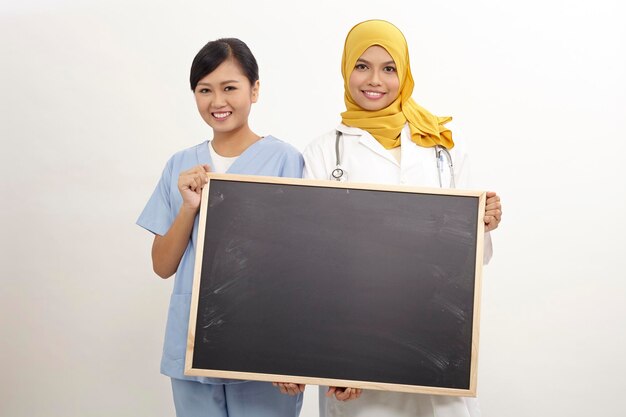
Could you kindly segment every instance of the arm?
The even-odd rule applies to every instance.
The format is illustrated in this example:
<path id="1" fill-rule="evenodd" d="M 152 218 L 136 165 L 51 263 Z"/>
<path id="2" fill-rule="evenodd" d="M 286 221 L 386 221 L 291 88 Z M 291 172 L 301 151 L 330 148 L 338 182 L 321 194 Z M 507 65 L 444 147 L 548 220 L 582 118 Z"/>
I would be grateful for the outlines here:
<path id="1" fill-rule="evenodd" d="M 155 235 L 152 247 L 152 259 L 154 272 L 162 278 L 166 279 L 173 275 L 176 271 L 186 247 L 193 228 L 194 221 L 198 210 L 191 208 L 187 208 L 183 205 L 180 210 L 170 229 L 169 229 L 165 236 Z"/>
<path id="2" fill-rule="evenodd" d="M 153 268 L 156 274 L 163 278 L 168 278 L 175 273 L 189 241 L 193 228 L 195 217 L 199 209 L 202 189 L 208 181 L 206 174 L 209 170 L 208 165 L 200 165 L 181 173 L 178 180 L 178 187 L 183 199 L 183 203 L 172 225 L 165 235 L 155 235 L 152 248 L 152 254 Z"/>

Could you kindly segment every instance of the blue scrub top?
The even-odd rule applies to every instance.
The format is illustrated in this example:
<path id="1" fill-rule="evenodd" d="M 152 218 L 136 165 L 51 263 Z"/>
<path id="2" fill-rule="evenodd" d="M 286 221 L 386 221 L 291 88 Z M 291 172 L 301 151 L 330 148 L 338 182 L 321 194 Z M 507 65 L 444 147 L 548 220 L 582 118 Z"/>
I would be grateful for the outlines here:
<path id="1" fill-rule="evenodd" d="M 198 217 L 196 217 L 191 238 L 181 260 L 176 273 L 174 287 L 170 301 L 161 366 L 161 373 L 174 378 L 197 381 L 212 384 L 239 383 L 243 381 L 201 377 L 188 377 L 183 374 L 186 350 L 186 346 L 198 225 Z M 200 164 L 212 165 L 207 141 L 179 152 L 172 156 L 165 166 L 160 181 L 137 221 L 138 225 L 155 234 L 165 235 L 176 217 L 183 201 L 177 186 L 179 174 L 184 171 Z M 301 178 L 304 164 L 302 156 L 294 147 L 272 136 L 265 136 L 246 149 L 230 167 L 226 173 L 254 175 Z"/>

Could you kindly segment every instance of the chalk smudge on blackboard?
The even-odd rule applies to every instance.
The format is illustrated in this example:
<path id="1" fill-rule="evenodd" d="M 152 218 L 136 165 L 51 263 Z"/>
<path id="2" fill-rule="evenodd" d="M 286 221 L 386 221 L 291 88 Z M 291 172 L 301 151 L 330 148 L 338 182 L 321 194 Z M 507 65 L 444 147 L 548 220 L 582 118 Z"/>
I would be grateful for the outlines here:
<path id="1" fill-rule="evenodd" d="M 247 243 L 249 243 L 248 241 L 241 239 L 232 239 L 230 240 L 229 240 L 224 249 L 224 252 L 230 254 L 234 252 L 234 256 L 238 256 L 243 252 L 239 249 Z"/>
<path id="2" fill-rule="evenodd" d="M 408 347 L 420 353 L 424 357 L 439 370 L 446 370 L 450 364 L 450 360 L 445 356 L 432 351 L 420 345 L 407 342 L 402 343 Z"/>
<path id="3" fill-rule="evenodd" d="M 451 224 L 446 224 L 439 230 L 439 234 L 446 240 L 456 241 L 463 244 L 471 244 L 473 240 L 473 231 L 472 226 L 465 222 L 461 223 L 457 221 Z"/>
<path id="4" fill-rule="evenodd" d="M 429 270 L 434 278 L 442 279 L 446 277 L 446 273 L 441 265 L 431 264 L 429 265 L 428 266 Z"/>
<path id="5" fill-rule="evenodd" d="M 432 351 L 425 348 L 423 346 L 413 345 L 413 348 L 418 351 L 423 355 L 434 365 L 438 368 L 442 370 L 442 371 L 446 369 L 450 366 L 450 360 L 443 355 Z"/>
<path id="6" fill-rule="evenodd" d="M 223 193 L 219 192 L 218 193 L 211 195 L 210 194 L 209 203 L 209 207 L 212 208 L 222 203 L 225 199 Z"/>
<path id="7" fill-rule="evenodd" d="M 201 313 L 203 322 L 205 322 L 211 319 L 211 317 L 215 316 L 218 311 L 218 309 L 214 306 L 206 306 Z"/>
<path id="8" fill-rule="evenodd" d="M 216 288 L 212 288 L 211 291 L 214 294 L 218 294 L 234 286 L 241 277 L 245 276 L 245 272 L 248 267 L 248 258 L 246 254 L 245 246 L 249 244 L 249 242 L 241 239 L 231 239 L 225 244 L 222 256 L 217 257 L 214 265 L 214 269 L 225 269 L 231 271 L 227 281 L 219 284 Z"/>
<path id="9" fill-rule="evenodd" d="M 223 320 L 224 314 L 221 314 L 209 319 L 207 323 L 203 326 L 202 325 L 203 329 L 207 329 L 214 326 L 220 326 L 226 322 Z"/>
<path id="10" fill-rule="evenodd" d="M 383 218 L 383 225 L 391 230 L 396 230 L 402 233 L 435 233 L 440 227 L 437 219 L 424 219 L 417 223 L 416 223 L 414 218 L 400 215 L 391 215 L 391 214 Z"/>
<path id="11" fill-rule="evenodd" d="M 211 292 L 213 292 L 213 294 L 218 294 L 225 290 L 226 290 L 233 286 L 237 283 L 237 279 L 230 279 L 230 280 L 220 286 Z"/>
<path id="12" fill-rule="evenodd" d="M 464 322 L 467 320 L 467 315 L 458 305 L 451 301 L 447 299 L 443 298 L 441 294 L 436 294 L 433 301 L 439 304 L 443 310 L 448 312 L 461 321 Z"/>
<path id="13" fill-rule="evenodd" d="M 206 344 L 210 344 L 211 340 L 209 336 L 211 333 L 208 329 L 222 326 L 225 322 L 224 317 L 226 316 L 226 312 L 224 312 L 214 306 L 211 306 L 206 308 L 202 315 L 202 323 L 204 323 L 202 326 L 203 331 L 201 332 L 202 336 L 202 343 Z"/>

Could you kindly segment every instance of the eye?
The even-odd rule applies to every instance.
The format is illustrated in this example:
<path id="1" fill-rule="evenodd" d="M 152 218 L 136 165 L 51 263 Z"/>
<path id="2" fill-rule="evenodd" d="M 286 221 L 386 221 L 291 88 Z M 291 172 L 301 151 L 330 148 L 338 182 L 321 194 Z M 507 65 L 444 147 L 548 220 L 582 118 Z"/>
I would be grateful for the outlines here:
<path id="1" fill-rule="evenodd" d="M 235 86 L 226 86 L 224 89 L 224 91 L 233 91 L 237 89 Z"/>
<path id="2" fill-rule="evenodd" d="M 201 88 L 195 91 L 198 91 L 196 92 L 202 94 L 206 94 L 210 92 L 211 91 L 207 88 Z"/>
<path id="3" fill-rule="evenodd" d="M 361 71 L 363 71 L 367 69 L 368 68 L 365 64 L 359 63 L 355 65 L 355 69 Z"/>
<path id="4" fill-rule="evenodd" d="M 396 72 L 396 68 L 392 66 L 387 66 L 383 68 L 383 71 L 386 72 L 391 73 Z"/>

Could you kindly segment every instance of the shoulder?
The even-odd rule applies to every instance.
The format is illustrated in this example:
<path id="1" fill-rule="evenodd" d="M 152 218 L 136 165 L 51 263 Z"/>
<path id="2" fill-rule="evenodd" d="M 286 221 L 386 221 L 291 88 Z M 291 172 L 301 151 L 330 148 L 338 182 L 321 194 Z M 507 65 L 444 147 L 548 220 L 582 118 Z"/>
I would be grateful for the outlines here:
<path id="1" fill-rule="evenodd" d="M 271 135 L 267 135 L 262 140 L 262 144 L 265 150 L 272 153 L 284 155 L 286 157 L 300 157 L 301 155 L 299 151 L 295 147 L 288 143 Z"/>
<path id="2" fill-rule="evenodd" d="M 208 141 L 203 141 L 203 142 L 177 152 L 170 157 L 166 164 L 166 170 L 169 170 L 173 174 L 177 174 L 181 171 L 188 169 L 198 164 L 200 160 L 199 155 L 203 150 L 208 152 Z"/>
<path id="3" fill-rule="evenodd" d="M 188 148 L 183 149 L 177 152 L 171 157 L 169 161 L 173 163 L 185 161 L 193 159 L 198 159 L 198 154 L 200 150 L 205 148 L 208 149 L 208 141 L 204 141 Z"/>

